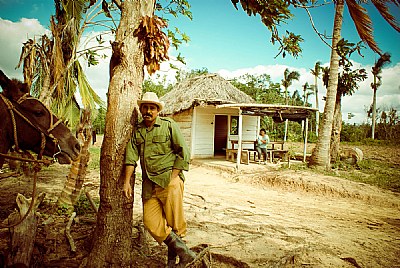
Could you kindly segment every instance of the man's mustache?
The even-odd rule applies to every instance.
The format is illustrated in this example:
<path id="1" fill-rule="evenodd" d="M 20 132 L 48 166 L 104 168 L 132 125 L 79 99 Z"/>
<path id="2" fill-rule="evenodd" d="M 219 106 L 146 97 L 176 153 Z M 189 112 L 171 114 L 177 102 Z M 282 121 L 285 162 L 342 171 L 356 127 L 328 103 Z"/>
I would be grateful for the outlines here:
<path id="1" fill-rule="evenodd" d="M 150 116 L 151 118 L 152 114 L 148 113 L 147 113 L 142 116 Z"/>

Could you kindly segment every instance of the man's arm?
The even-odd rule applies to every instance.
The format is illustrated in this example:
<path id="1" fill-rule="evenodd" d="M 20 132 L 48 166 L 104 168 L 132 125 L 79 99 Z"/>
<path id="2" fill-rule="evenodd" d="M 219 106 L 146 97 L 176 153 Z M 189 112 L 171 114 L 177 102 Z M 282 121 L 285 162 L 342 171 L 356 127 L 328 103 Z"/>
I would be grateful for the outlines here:
<path id="1" fill-rule="evenodd" d="M 133 144 L 131 140 L 130 140 L 127 145 L 125 155 L 125 177 L 124 181 L 123 192 L 126 198 L 131 198 L 132 196 L 132 187 L 130 183 L 131 177 L 135 171 L 136 162 L 138 159 L 138 154 L 137 147 Z"/>
<path id="2" fill-rule="evenodd" d="M 125 165 L 125 177 L 123 189 L 124 194 L 126 198 L 131 198 L 132 196 L 132 187 L 130 183 L 131 177 L 133 174 L 135 170 L 135 166 L 133 165 Z"/>
<path id="3" fill-rule="evenodd" d="M 181 170 L 185 170 L 187 171 L 189 169 L 190 153 L 187 145 L 178 125 L 173 121 L 171 121 L 172 148 L 177 157 L 173 166 L 173 171 L 172 178 L 174 178 L 173 174 L 179 174 Z"/>

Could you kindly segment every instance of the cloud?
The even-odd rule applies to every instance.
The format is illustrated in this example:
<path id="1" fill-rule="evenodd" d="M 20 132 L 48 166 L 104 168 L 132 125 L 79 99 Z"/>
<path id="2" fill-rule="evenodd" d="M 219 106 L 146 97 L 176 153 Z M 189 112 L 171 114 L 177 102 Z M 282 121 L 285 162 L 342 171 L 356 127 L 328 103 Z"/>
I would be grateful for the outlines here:
<path id="1" fill-rule="evenodd" d="M 35 19 L 22 19 L 17 22 L 13 22 L 6 20 L 0 18 L 0 59 L 1 57 L 0 67 L 8 76 L 22 79 L 22 69 L 15 70 L 15 67 L 18 63 L 22 45 L 29 38 L 39 37 L 48 31 Z M 242 68 L 230 71 L 225 69 L 218 70 L 218 73 L 226 79 L 231 79 L 245 74 L 258 75 L 266 73 L 270 75 L 272 82 L 281 83 L 284 71 L 287 68 L 292 71 L 297 71 L 301 74 L 299 81 L 294 81 L 288 90 L 292 94 L 297 88 L 302 94 L 302 86 L 306 81 L 310 85 L 314 85 L 314 78 L 311 74 L 309 69 L 305 68 L 296 68 L 286 65 L 274 64 L 276 65 L 262 65 L 246 68 Z M 342 101 L 342 110 L 343 118 L 346 122 L 355 123 L 361 123 L 367 120 L 365 108 L 370 106 L 372 102 L 372 91 L 370 85 L 372 81 L 371 66 L 362 66 L 358 62 L 353 62 L 354 66 L 365 68 L 369 75 L 368 79 L 360 83 L 360 89 L 351 96 L 345 96 Z M 377 107 L 388 109 L 392 107 L 400 111 L 400 63 L 398 63 L 392 66 L 384 68 L 382 72 L 382 84 L 377 93 Z M 81 61 L 83 67 L 91 84 L 100 97 L 106 100 L 106 94 L 108 90 L 109 78 L 109 62 L 112 50 L 108 48 L 99 52 L 99 54 L 104 54 L 106 58 L 100 58 L 97 66 L 88 67 L 86 61 Z M 176 69 L 171 69 L 169 63 L 172 63 L 182 69 L 188 71 L 186 66 L 176 61 L 175 57 L 171 56 L 178 53 L 171 49 L 170 54 L 171 62 L 165 62 L 161 64 L 161 70 L 150 78 L 161 82 L 164 77 L 167 83 L 175 83 Z M 100 32 L 92 32 L 84 36 L 80 50 L 98 45 L 94 37 Z M 320 111 L 322 112 L 325 104 L 322 100 L 326 93 L 326 89 L 322 84 L 321 78 L 318 82 Z M 102 35 L 105 45 L 109 46 L 112 36 Z M 356 116 L 349 121 L 347 119 L 347 113 L 352 113 Z M 310 96 L 310 103 L 315 107 L 315 96 Z M 328 66 L 327 61 L 321 65 Z"/>
<path id="2" fill-rule="evenodd" d="M 27 19 L 23 18 L 17 22 L 13 22 L 6 20 L 0 18 L 0 48 L 1 46 L 0 55 L 1 60 L 0 65 L 0 69 L 3 70 L 6 75 L 10 77 L 22 79 L 22 69 L 15 69 L 18 63 L 21 52 L 22 47 L 24 42 L 31 38 L 37 38 L 44 34 L 46 30 L 39 22 L 37 19 Z"/>
<path id="3" fill-rule="evenodd" d="M 343 121 L 351 123 L 360 123 L 367 122 L 368 118 L 365 110 L 372 104 L 373 92 L 370 85 L 373 80 L 371 72 L 372 66 L 363 66 L 359 63 L 353 62 L 354 68 L 365 68 L 368 74 L 368 78 L 359 84 L 359 90 L 355 92 L 352 96 L 345 96 L 342 100 L 342 109 Z M 251 68 L 246 68 L 229 71 L 225 69 L 217 71 L 220 75 L 227 79 L 238 77 L 244 74 L 259 75 L 267 73 L 271 76 L 272 82 L 280 83 L 283 77 L 284 70 L 288 67 L 290 71 L 298 71 L 300 74 L 300 79 L 292 84 L 288 89 L 291 94 L 297 89 L 302 95 L 302 87 L 307 81 L 309 85 L 314 85 L 314 77 L 307 68 L 296 68 L 285 65 L 278 65 L 272 65 L 258 66 Z M 377 107 L 383 109 L 387 110 L 393 107 L 400 112 L 400 81 L 398 77 L 400 76 L 400 63 L 391 67 L 387 67 L 382 70 L 382 83 L 377 92 Z M 319 98 L 319 110 L 323 112 L 325 102 L 322 100 L 326 93 L 326 89 L 323 85 L 321 79 L 318 80 Z M 310 102 L 315 108 L 315 95 L 310 96 Z M 350 120 L 347 119 L 348 112 L 356 115 Z M 323 63 L 322 66 L 328 66 L 328 63 Z"/>

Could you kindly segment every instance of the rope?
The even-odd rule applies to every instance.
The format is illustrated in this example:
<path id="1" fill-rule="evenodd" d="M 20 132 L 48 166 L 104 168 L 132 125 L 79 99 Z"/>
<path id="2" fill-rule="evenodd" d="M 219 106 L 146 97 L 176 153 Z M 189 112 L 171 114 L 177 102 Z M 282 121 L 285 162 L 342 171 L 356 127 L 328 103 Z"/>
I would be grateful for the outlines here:
<path id="1" fill-rule="evenodd" d="M 54 130 L 62 121 L 60 118 L 54 125 L 53 122 L 53 118 L 54 116 L 49 109 L 45 106 L 50 116 L 50 122 L 48 130 L 45 132 L 40 129 L 36 126 L 18 110 L 14 107 L 11 101 L 2 94 L 0 93 L 2 99 L 8 108 L 12 119 L 13 129 L 14 142 L 17 152 L 19 152 L 19 148 L 16 123 L 14 113 L 15 112 L 31 126 L 35 129 L 41 133 L 42 142 L 41 146 L 41 150 L 39 154 L 40 158 L 41 158 L 44 152 L 46 139 L 45 135 L 51 139 L 55 145 L 55 147 L 59 147 L 57 138 L 54 137 L 50 132 Z M 26 100 L 29 99 L 40 101 L 33 97 L 29 97 L 29 93 L 26 93 L 19 98 L 16 103 L 20 104 Z"/>
<path id="2" fill-rule="evenodd" d="M 41 160 L 31 159 L 23 158 L 6 154 L 0 153 L 0 156 L 6 158 L 14 160 L 17 160 L 21 161 L 30 162 L 41 163 L 45 165 L 49 165 L 55 161 L 51 160 L 46 160 L 48 159 Z"/>
<path id="3" fill-rule="evenodd" d="M 61 120 L 57 121 L 53 126 L 53 114 L 48 110 L 51 117 L 50 120 L 50 124 L 49 128 L 46 134 L 36 126 L 20 112 L 14 107 L 10 100 L 0 93 L 0 97 L 4 102 L 10 112 L 11 117 L 13 126 L 13 134 L 16 151 L 20 152 L 18 144 L 17 129 L 15 117 L 14 112 L 16 113 L 29 124 L 35 129 L 39 131 L 41 135 L 41 147 L 40 152 L 37 160 L 15 157 L 0 153 L 0 156 L 7 158 L 29 162 L 35 162 L 36 164 L 33 169 L 34 169 L 34 175 L 32 195 L 32 199 L 28 210 L 22 218 L 18 221 L 10 225 L 6 225 L 0 224 L 0 229 L 9 228 L 15 227 L 20 224 L 26 219 L 33 209 L 34 201 L 36 195 L 37 181 L 37 172 L 42 168 L 38 163 L 43 163 L 48 164 L 52 162 L 41 160 L 45 148 L 46 142 L 46 135 L 50 137 L 55 144 L 59 147 L 57 140 L 51 133 L 49 136 L 49 132 L 53 130 L 57 125 L 61 123 Z M 17 103 L 20 104 L 28 98 L 29 93 L 26 93 L 17 100 Z M 29 98 L 30 99 L 36 99 L 34 98 Z"/>
<path id="4" fill-rule="evenodd" d="M 10 100 L 9 100 L 1 94 L 0 95 L 0 96 L 5 104 L 6 104 L 7 108 L 10 112 L 12 122 L 13 126 L 13 133 L 14 141 L 16 149 L 16 151 L 19 151 L 19 148 L 17 134 L 16 123 L 14 113 L 14 108 Z"/>

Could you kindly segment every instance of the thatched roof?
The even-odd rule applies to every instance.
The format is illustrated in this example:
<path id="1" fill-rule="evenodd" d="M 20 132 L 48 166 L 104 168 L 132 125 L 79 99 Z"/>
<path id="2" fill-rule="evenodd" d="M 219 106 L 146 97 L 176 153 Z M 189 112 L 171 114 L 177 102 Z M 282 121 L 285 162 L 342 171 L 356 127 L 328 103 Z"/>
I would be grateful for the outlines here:
<path id="1" fill-rule="evenodd" d="M 185 80 L 176 85 L 173 89 L 160 99 L 165 103 L 164 108 L 161 113 L 164 115 L 170 115 L 184 111 L 198 105 L 213 105 L 233 103 L 255 103 L 255 101 L 249 96 L 236 88 L 229 82 L 217 74 L 205 74 Z"/>
<path id="2" fill-rule="evenodd" d="M 318 109 L 310 107 L 300 106 L 283 105 L 275 104 L 257 104 L 239 103 L 234 104 L 225 104 L 217 105 L 216 108 L 220 108 L 233 107 L 242 109 L 242 115 L 265 116 L 272 117 L 275 122 L 282 122 L 286 119 L 299 122 L 307 118 L 310 118 Z"/>

